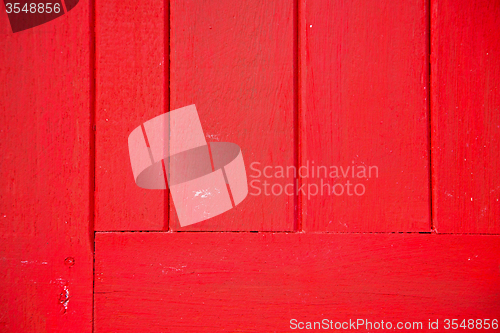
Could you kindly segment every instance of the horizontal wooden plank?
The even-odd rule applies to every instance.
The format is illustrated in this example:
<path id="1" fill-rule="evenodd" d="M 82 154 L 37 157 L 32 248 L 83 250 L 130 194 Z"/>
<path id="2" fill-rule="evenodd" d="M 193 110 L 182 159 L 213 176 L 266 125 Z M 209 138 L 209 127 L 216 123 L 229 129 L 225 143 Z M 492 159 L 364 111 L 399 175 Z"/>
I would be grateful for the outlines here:
<path id="1" fill-rule="evenodd" d="M 303 229 L 308 231 L 367 232 L 430 231 L 430 221 L 428 82 L 428 0 L 409 1 L 375 1 L 357 0 L 339 1 L 319 0 L 305 2 L 301 11 L 305 21 L 300 32 L 303 40 L 300 48 L 302 101 L 300 142 L 301 146 L 301 164 L 309 170 L 303 181 L 310 195 L 303 199 Z"/>
<path id="2" fill-rule="evenodd" d="M 147 327 L 149 332 L 199 332 L 228 331 L 261 332 L 290 331 L 290 320 L 317 321 L 326 318 L 335 321 L 366 319 L 373 321 L 419 321 L 428 326 L 428 319 L 439 320 L 441 329 L 445 318 L 467 319 L 472 318 L 500 318 L 500 236 L 461 236 L 426 234 L 332 234 L 240 233 L 98 233 L 96 237 L 95 332 L 138 332 Z"/>
<path id="3" fill-rule="evenodd" d="M 432 69 L 432 151 L 433 173 L 433 212 L 434 226 L 438 232 L 451 233 L 481 233 L 500 234 L 500 228 L 500 1 L 441 0 L 432 0 Z"/>
<path id="4" fill-rule="evenodd" d="M 88 333 L 92 332 L 93 236 L 90 213 L 91 173 L 91 66 L 89 15 L 90 5 L 88 0 L 80 0 L 79 4 L 67 14 L 28 30 L 12 33 L 5 12 L 0 13 L 0 332 L 19 333 L 29 332 L 46 333 L 80 332 Z"/>

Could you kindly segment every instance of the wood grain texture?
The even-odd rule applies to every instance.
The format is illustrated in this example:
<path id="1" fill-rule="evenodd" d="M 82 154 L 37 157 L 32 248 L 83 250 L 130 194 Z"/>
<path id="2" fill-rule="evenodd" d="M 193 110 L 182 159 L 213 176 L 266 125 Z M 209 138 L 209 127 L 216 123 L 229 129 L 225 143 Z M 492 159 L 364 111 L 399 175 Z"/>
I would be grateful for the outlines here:
<path id="1" fill-rule="evenodd" d="M 251 162 L 260 162 L 254 166 L 262 171 L 265 166 L 294 166 L 295 142 L 294 122 L 296 115 L 296 96 L 293 85 L 296 80 L 295 55 L 295 10 L 293 2 L 281 0 L 265 1 L 181 1 L 175 0 L 170 3 L 171 30 L 170 43 L 171 61 L 170 83 L 171 93 L 171 110 L 195 103 L 198 110 L 207 141 L 226 141 L 238 144 L 241 148 L 248 176 L 258 176 L 257 172 L 250 169 Z M 259 191 L 250 189 L 250 195 L 235 208 L 221 215 L 181 229 L 172 202 L 170 227 L 175 230 L 232 230 L 236 231 L 255 230 L 294 230 L 294 195 L 264 195 L 252 196 Z M 295 183 L 293 177 L 267 179 L 263 177 L 247 179 L 261 182 L 253 184 L 263 189 L 263 181 L 283 185 Z"/>
<path id="2" fill-rule="evenodd" d="M 328 188 L 324 187 L 324 194 L 308 197 L 303 209 L 303 229 L 309 231 L 361 232 L 376 231 L 430 231 L 428 90 L 428 12 L 426 0 L 377 2 L 360 0 L 340 1 L 317 1 L 301 2 L 305 23 L 300 31 L 302 43 L 300 52 L 301 62 L 301 87 L 305 86 L 301 106 L 301 165 L 320 166 L 345 168 L 356 166 L 355 177 L 350 172 L 333 179 L 322 175 L 324 182 L 335 187 L 336 194 L 326 195 Z M 314 185 L 321 187 L 321 179 L 310 175 L 302 180 L 306 187 L 312 186 L 311 195 L 315 190 Z M 374 166 L 378 168 L 378 179 L 374 168 L 371 177 L 357 173 L 363 167 Z M 356 184 L 363 184 L 358 187 L 358 196 L 354 191 Z"/>
<path id="3" fill-rule="evenodd" d="M 52 21 L 28 30 L 13 34 L 1 4 L 0 27 L 0 260 L 0 332 L 18 333 L 73 332 L 91 333 L 92 329 L 93 262 L 89 213 L 90 173 L 90 58 L 89 1 L 81 0 L 79 5 L 70 12 Z"/>
<path id="4" fill-rule="evenodd" d="M 433 191 L 433 210 L 434 226 L 438 232 L 451 233 L 500 233 L 500 42 L 500 1 L 448 1 L 440 0 L 432 2 L 432 128 Z"/>
<path id="5" fill-rule="evenodd" d="M 96 64 L 97 68 L 96 87 L 97 98 L 96 121 L 96 230 L 162 230 L 165 225 L 166 206 L 165 191 L 141 189 L 135 184 L 130 163 L 128 148 L 128 137 L 131 131 L 146 121 L 165 112 L 165 100 L 166 96 L 165 75 L 168 70 L 168 57 L 165 57 L 165 24 L 164 1 L 137 1 L 96 0 Z"/>
<path id="6" fill-rule="evenodd" d="M 96 239 L 95 332 L 137 332 L 147 327 L 149 332 L 212 332 L 217 331 L 268 332 L 288 332 L 290 319 L 295 318 L 302 321 L 317 321 L 327 318 L 338 321 L 361 318 L 373 321 L 423 321 L 426 325 L 429 319 L 458 318 L 497 318 L 500 314 L 500 238 L 496 236 L 411 235 L 407 234 L 371 234 L 199 233 L 97 233 Z"/>

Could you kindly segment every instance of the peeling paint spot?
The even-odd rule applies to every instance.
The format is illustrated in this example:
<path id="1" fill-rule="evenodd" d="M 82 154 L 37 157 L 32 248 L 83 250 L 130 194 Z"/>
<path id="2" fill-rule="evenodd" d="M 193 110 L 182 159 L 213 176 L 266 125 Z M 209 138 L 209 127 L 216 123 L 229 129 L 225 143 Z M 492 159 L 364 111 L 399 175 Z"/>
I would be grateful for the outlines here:
<path id="1" fill-rule="evenodd" d="M 208 190 L 202 190 L 198 191 L 195 191 L 195 195 L 194 195 L 195 197 L 200 196 L 202 198 L 206 198 L 211 195 L 212 195 L 210 191 Z"/>
<path id="2" fill-rule="evenodd" d="M 65 285 L 64 287 L 63 285 L 63 290 L 60 294 L 59 298 L 59 302 L 62 306 L 61 312 L 63 313 L 63 314 L 67 312 L 70 294 L 69 292 L 69 288 Z"/>

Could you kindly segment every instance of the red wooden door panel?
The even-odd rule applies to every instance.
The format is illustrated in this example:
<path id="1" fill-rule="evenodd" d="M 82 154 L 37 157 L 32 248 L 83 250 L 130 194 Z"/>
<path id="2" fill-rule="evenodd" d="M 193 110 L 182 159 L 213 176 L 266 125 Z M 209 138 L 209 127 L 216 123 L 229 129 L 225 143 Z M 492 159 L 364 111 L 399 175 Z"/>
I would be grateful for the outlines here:
<path id="1" fill-rule="evenodd" d="M 432 3 L 432 133 L 433 187 L 433 209 L 434 225 L 438 232 L 451 233 L 500 233 L 500 54 L 500 3 L 496 1 L 458 1 L 436 0 Z"/>
<path id="2" fill-rule="evenodd" d="M 165 76 L 168 71 L 168 59 L 165 55 L 165 18 L 166 14 L 163 2 L 153 1 L 138 1 L 96 0 L 96 188 L 96 230 L 156 230 L 169 229 L 165 221 L 166 211 L 166 192 L 159 190 L 144 190 L 135 184 L 130 164 L 128 145 L 128 137 L 131 131 L 149 119 L 166 112 L 166 92 Z"/>
<path id="3" fill-rule="evenodd" d="M 422 323 L 417 331 L 428 331 L 429 320 L 440 322 L 438 331 L 445 330 L 444 319 L 500 319 L 500 234 L 500 220 L 500 4 L 498 0 L 332 1 L 181 0 L 154 1 L 81 0 L 71 12 L 38 27 L 13 34 L 5 14 L 0 17 L 0 332 L 138 332 L 291 331 L 295 322 L 354 321 Z M 132 130 L 156 116 L 195 103 L 207 142 L 232 142 L 240 146 L 249 182 L 249 194 L 242 203 L 222 215 L 182 228 L 168 190 L 145 190 L 134 183 L 127 141 Z M 373 331 L 363 325 L 359 331 Z"/>
<path id="4" fill-rule="evenodd" d="M 303 1 L 301 13 L 301 110 L 301 164 L 309 166 L 310 174 L 302 180 L 306 187 L 311 186 L 311 194 L 316 192 L 315 186 L 325 189 L 323 193 L 303 199 L 303 229 L 309 231 L 364 232 L 430 231 L 428 108 L 428 18 L 427 1 L 392 1 L 378 2 L 357 0 L 343 1 Z M 329 178 L 332 168 L 338 168 L 339 178 Z M 327 167 L 328 177 L 324 177 L 325 171 L 317 167 Z M 347 173 L 343 177 L 341 167 Z"/>
<path id="5" fill-rule="evenodd" d="M 296 77 L 295 54 L 296 28 L 294 24 L 296 18 L 293 2 L 281 0 L 265 1 L 175 1 L 170 3 L 171 35 L 170 51 L 171 59 L 170 83 L 171 95 L 170 110 L 192 104 L 196 105 L 207 141 L 233 142 L 241 147 L 249 182 L 256 179 L 261 190 L 266 177 L 250 178 L 258 174 L 249 167 L 255 162 L 254 169 L 262 170 L 266 166 L 292 166 L 296 164 L 294 157 L 296 147 L 294 125 L 296 114 L 296 94 L 294 88 Z M 173 203 L 170 204 L 170 227 L 175 230 L 261 231 L 278 230 L 294 230 L 294 195 L 252 195 L 258 191 L 250 188 L 250 193 L 244 201 L 233 209 L 221 215 L 187 227 L 180 228 Z M 294 182 L 293 176 L 271 180 L 281 186 Z"/>
<path id="6" fill-rule="evenodd" d="M 217 331 L 272 332 L 290 332 L 290 320 L 295 318 L 300 321 L 320 321 L 326 318 L 335 321 L 363 319 L 396 323 L 400 321 L 423 322 L 423 331 L 428 331 L 428 319 L 439 320 L 443 332 L 443 319 L 497 318 L 500 313 L 498 298 L 500 291 L 499 257 L 500 241 L 499 236 L 475 236 L 380 234 L 338 234 L 164 233 L 98 233 L 96 237 L 95 332 L 137 332 L 145 329 L 149 332 L 213 332 Z M 364 332 L 373 330 L 359 329 Z"/>
<path id="7" fill-rule="evenodd" d="M 80 4 L 68 13 L 52 21 L 28 30 L 12 34 L 4 7 L 0 5 L 0 206 L 0 332 L 77 332 L 88 333 L 92 332 L 93 236 L 90 212 L 91 157 L 90 102 L 90 55 L 89 1 L 80 0 Z"/>

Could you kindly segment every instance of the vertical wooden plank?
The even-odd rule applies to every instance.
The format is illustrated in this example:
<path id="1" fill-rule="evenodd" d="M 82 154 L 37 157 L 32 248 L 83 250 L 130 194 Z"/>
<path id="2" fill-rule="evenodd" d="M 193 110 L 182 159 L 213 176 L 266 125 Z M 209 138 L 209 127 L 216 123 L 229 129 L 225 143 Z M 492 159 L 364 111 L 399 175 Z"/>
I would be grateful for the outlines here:
<path id="1" fill-rule="evenodd" d="M 433 205 L 433 215 L 434 225 L 438 232 L 453 233 L 500 233 L 500 1 L 457 1 L 437 0 L 432 2 L 432 117 Z"/>
<path id="2" fill-rule="evenodd" d="M 302 165 L 308 167 L 309 174 L 303 173 L 303 181 L 307 189 L 304 207 L 304 229 L 308 231 L 365 232 L 430 231 L 428 109 L 428 39 L 427 34 L 428 18 L 427 0 L 377 2 L 361 0 L 337 1 L 322 0 L 304 3 L 305 19 L 305 44 L 300 53 L 305 89 L 304 103 L 305 109 L 301 110 L 301 127 Z"/>
<path id="3" fill-rule="evenodd" d="M 81 0 L 71 12 L 45 24 L 13 34 L 3 11 L 0 17 L 0 252 L 0 332 L 77 332 L 90 333 L 92 329 L 92 309 L 93 263 L 89 204 L 90 184 L 90 63 L 89 1 Z"/>
<path id="4" fill-rule="evenodd" d="M 258 176 L 258 172 L 251 169 L 251 164 L 260 171 L 267 166 L 294 166 L 294 125 L 296 102 L 294 89 L 295 75 L 295 10 L 293 1 L 276 0 L 260 2 L 247 0 L 243 1 L 183 1 L 173 0 L 171 4 L 171 72 L 170 77 L 171 99 L 171 110 L 192 104 L 196 104 L 207 141 L 226 141 L 238 144 L 241 148 L 249 182 L 256 180 L 253 184 L 261 189 L 261 195 L 255 195 L 259 190 L 250 188 L 248 197 L 235 208 L 223 214 L 188 227 L 180 228 L 174 208 L 171 202 L 171 229 L 183 230 L 292 230 L 294 222 L 294 195 L 264 195 L 263 182 L 275 183 L 282 187 L 295 182 L 292 176 L 272 180 Z"/>
<path id="5" fill-rule="evenodd" d="M 96 230 L 162 230 L 165 224 L 165 192 L 160 190 L 147 190 L 140 188 L 135 184 L 131 168 L 128 147 L 128 137 L 131 131 L 146 121 L 165 112 L 165 74 L 168 70 L 168 59 L 165 55 L 165 10 L 163 1 L 153 0 L 137 2 L 136 1 L 96 0 L 96 63 L 97 67 L 96 88 L 97 93 L 96 110 Z"/>

